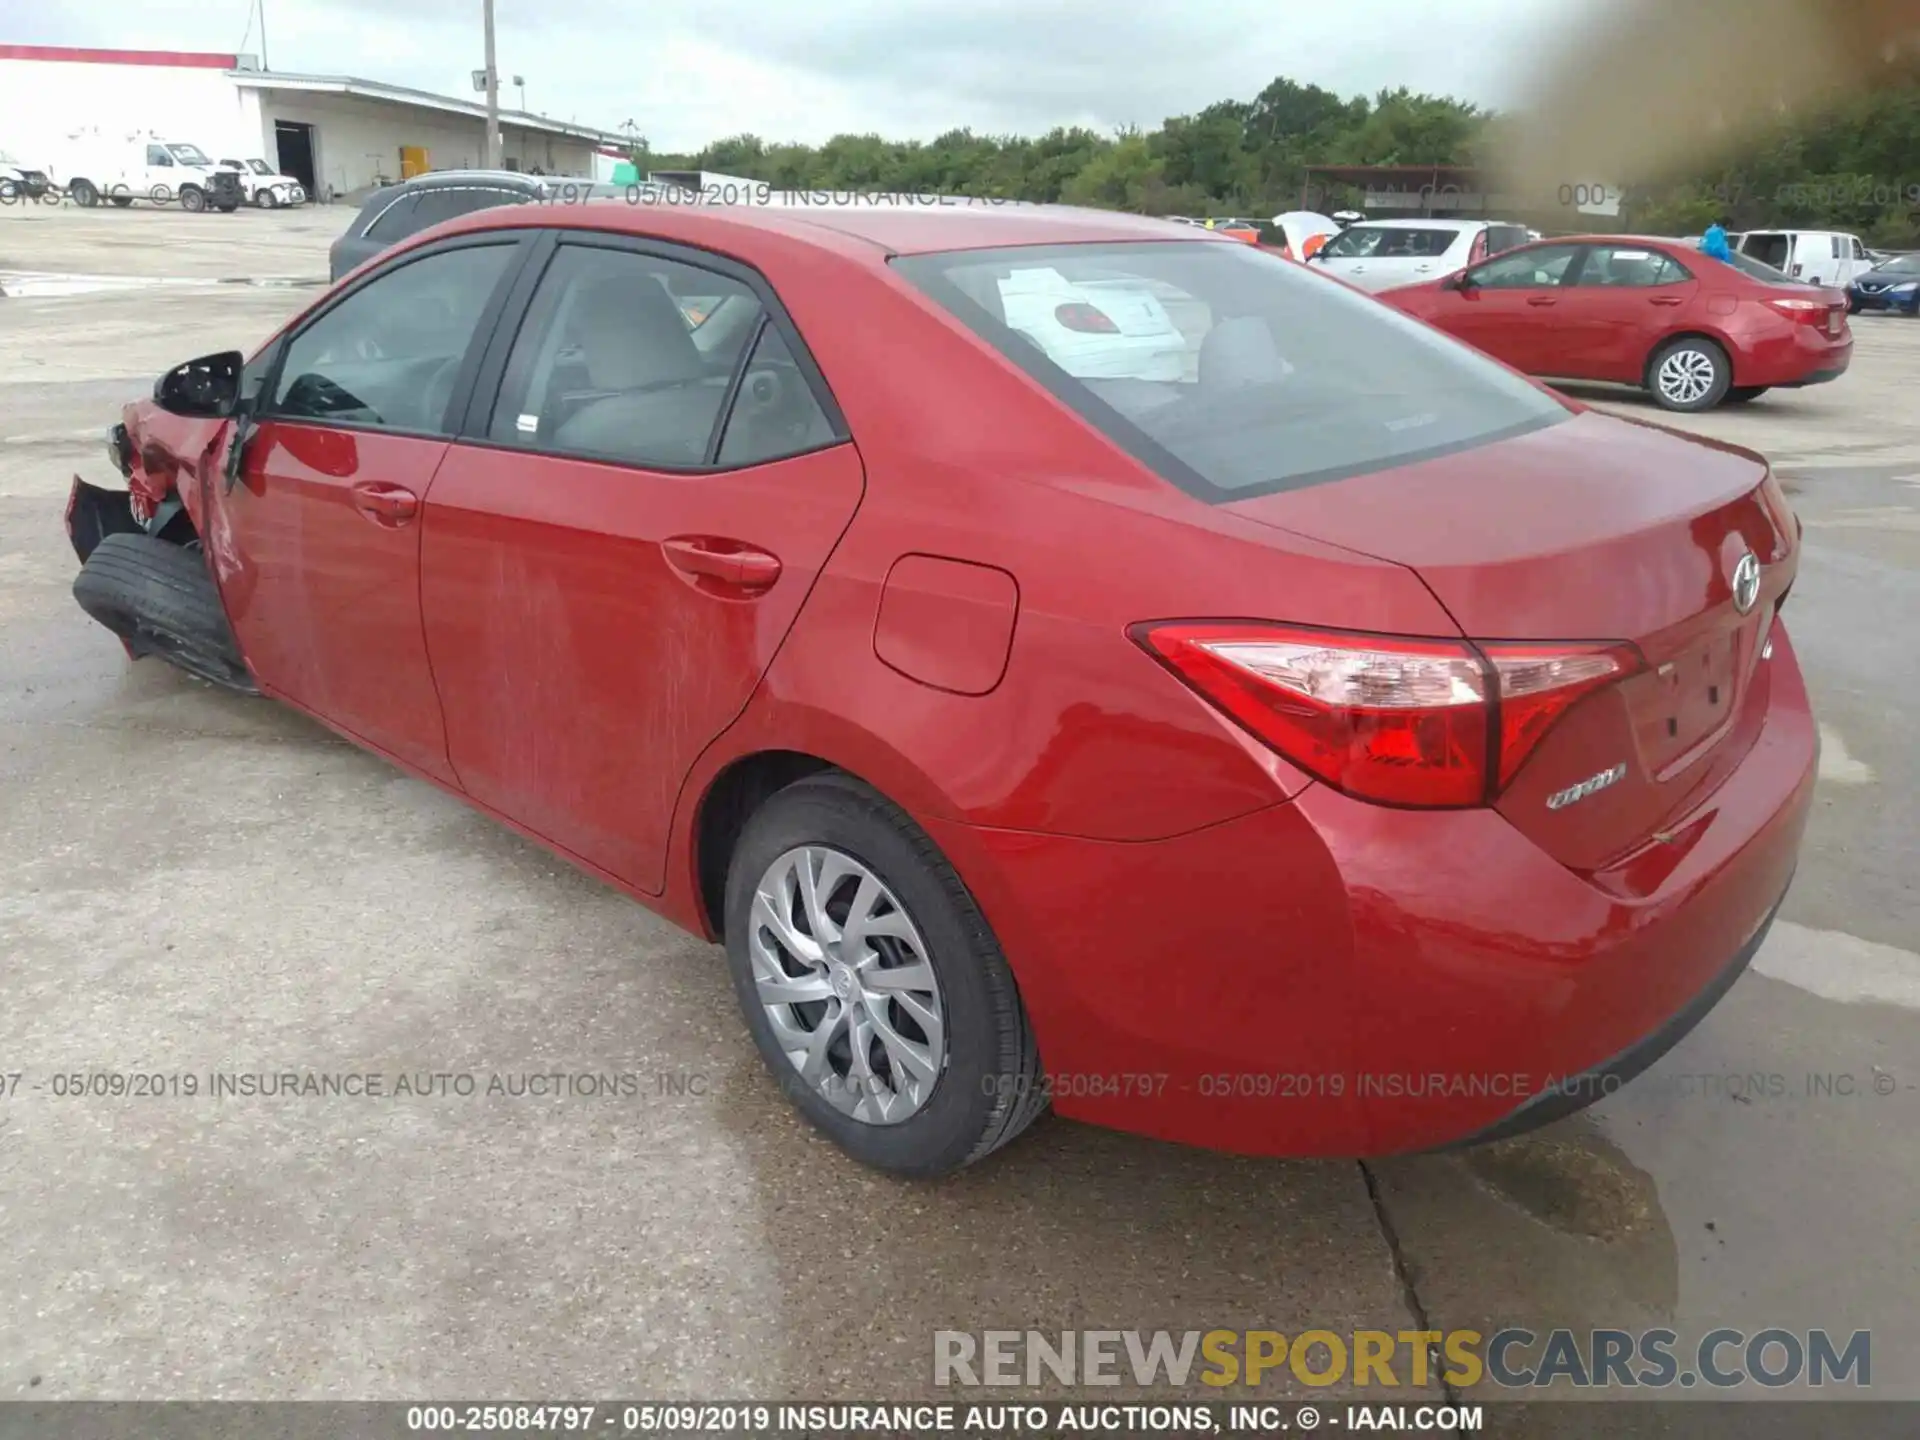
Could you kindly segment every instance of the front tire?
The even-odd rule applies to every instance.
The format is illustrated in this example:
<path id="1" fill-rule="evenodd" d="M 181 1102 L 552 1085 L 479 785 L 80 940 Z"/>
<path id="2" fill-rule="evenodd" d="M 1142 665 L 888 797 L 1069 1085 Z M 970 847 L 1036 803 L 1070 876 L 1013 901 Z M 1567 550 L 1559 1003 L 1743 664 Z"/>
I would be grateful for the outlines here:
<path id="1" fill-rule="evenodd" d="M 86 613 L 125 641 L 136 655 L 158 655 L 194 675 L 243 694 L 257 693 L 201 553 L 145 533 L 117 532 L 104 536 L 87 558 L 72 586 L 75 599 Z"/>
<path id="2" fill-rule="evenodd" d="M 1697 337 L 1681 337 L 1664 346 L 1655 355 L 1648 366 L 1648 387 L 1661 407 L 1677 412 L 1694 413 L 1712 409 L 1725 399 L 1731 387 L 1731 365 L 1725 352 L 1713 341 Z"/>
<path id="3" fill-rule="evenodd" d="M 279 201 L 273 190 L 263 188 L 256 193 L 254 204 L 259 208 L 266 209 L 278 208 Z"/>
<path id="4" fill-rule="evenodd" d="M 1038 1053 L 1014 980 L 992 932 L 962 881 L 933 843 L 897 806 L 851 777 L 830 773 L 805 779 L 772 796 L 749 821 L 730 861 L 725 906 L 726 949 L 737 998 L 763 1058 L 796 1109 L 861 1163 L 902 1176 L 937 1177 L 979 1160 L 1023 1132 L 1046 1106 Z"/>
<path id="5" fill-rule="evenodd" d="M 183 186 L 178 193 L 178 201 L 183 210 L 195 213 L 207 210 L 208 202 L 205 192 L 195 186 Z"/>
<path id="6" fill-rule="evenodd" d="M 118 208 L 128 208 L 132 206 L 134 199 L 130 196 L 126 196 L 116 195 L 111 198 L 111 203 Z"/>
<path id="7" fill-rule="evenodd" d="M 1766 393 L 1772 387 L 1764 386 L 1729 387 L 1725 399 L 1726 404 L 1746 404 Z"/>

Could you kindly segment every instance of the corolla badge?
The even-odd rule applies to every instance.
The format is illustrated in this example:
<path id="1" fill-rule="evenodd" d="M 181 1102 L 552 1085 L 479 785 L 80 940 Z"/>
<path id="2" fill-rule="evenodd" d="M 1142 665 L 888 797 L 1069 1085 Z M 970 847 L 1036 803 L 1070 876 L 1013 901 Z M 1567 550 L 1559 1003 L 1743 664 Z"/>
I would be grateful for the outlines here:
<path id="1" fill-rule="evenodd" d="M 1626 763 L 1620 763 L 1609 769 L 1549 796 L 1545 803 L 1549 810 L 1558 810 L 1587 797 L 1618 782 L 1627 775 Z"/>
<path id="2" fill-rule="evenodd" d="M 1730 580 L 1733 602 L 1737 612 L 1744 615 L 1752 610 L 1758 598 L 1761 584 L 1761 568 L 1756 556 L 1748 551 L 1734 566 Z"/>

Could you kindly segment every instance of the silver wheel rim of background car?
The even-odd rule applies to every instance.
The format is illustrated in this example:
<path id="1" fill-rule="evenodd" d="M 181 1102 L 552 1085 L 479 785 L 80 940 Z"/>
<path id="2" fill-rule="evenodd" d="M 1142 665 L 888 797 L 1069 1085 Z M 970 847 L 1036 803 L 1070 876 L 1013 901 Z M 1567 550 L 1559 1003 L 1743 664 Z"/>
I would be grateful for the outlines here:
<path id="1" fill-rule="evenodd" d="M 898 1124 L 922 1110 L 938 1082 L 947 1052 L 941 989 L 918 929 L 892 890 L 862 862 L 838 850 L 812 845 L 790 849 L 771 863 L 755 888 L 748 948 L 754 984 L 777 1041 L 806 1086 L 853 1120 L 876 1125 Z"/>
<path id="2" fill-rule="evenodd" d="M 1661 395 L 1677 404 L 1692 404 L 1702 400 L 1711 390 L 1716 380 L 1716 366 L 1712 357 L 1700 349 L 1685 348 L 1677 350 L 1665 357 L 1659 368 L 1657 380 Z"/>

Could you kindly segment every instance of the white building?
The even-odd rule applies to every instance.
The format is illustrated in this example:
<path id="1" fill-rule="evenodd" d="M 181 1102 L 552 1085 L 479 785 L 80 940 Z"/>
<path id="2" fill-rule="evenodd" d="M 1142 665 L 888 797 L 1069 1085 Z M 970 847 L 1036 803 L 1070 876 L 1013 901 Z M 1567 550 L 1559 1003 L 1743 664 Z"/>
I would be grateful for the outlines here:
<path id="1" fill-rule="evenodd" d="M 62 155 L 79 145 L 153 132 L 170 141 L 192 143 L 213 157 L 263 158 L 302 182 L 315 198 L 348 195 L 417 170 L 475 168 L 485 166 L 485 104 L 361 79 L 262 70 L 252 55 L 83 49 L 0 44 L 0 147 L 62 180 Z M 506 109 L 499 114 L 506 168 L 585 178 L 606 178 L 623 139 L 619 134 Z"/>

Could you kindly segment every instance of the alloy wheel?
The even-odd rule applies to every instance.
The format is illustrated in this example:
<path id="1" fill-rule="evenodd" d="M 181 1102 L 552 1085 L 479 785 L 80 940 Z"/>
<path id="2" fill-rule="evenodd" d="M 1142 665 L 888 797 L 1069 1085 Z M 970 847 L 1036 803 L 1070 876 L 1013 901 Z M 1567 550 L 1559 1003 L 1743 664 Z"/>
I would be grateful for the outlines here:
<path id="1" fill-rule="evenodd" d="M 1696 404 L 1712 391 L 1716 378 L 1716 366 L 1712 357 L 1699 349 L 1682 348 L 1666 356 L 1659 367 L 1655 381 L 1663 397 L 1673 404 L 1685 406 Z"/>
<path id="2" fill-rule="evenodd" d="M 920 932 L 892 889 L 861 861 L 834 849 L 810 844 L 788 850 L 773 861 L 755 887 L 748 947 L 755 989 L 777 1040 L 804 1085 L 853 1120 L 875 1125 L 897 1125 L 919 1112 L 930 1099 L 943 1070 L 947 1053 L 944 1002 Z"/>

